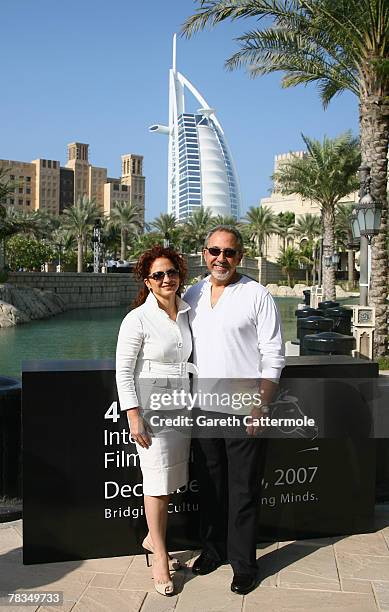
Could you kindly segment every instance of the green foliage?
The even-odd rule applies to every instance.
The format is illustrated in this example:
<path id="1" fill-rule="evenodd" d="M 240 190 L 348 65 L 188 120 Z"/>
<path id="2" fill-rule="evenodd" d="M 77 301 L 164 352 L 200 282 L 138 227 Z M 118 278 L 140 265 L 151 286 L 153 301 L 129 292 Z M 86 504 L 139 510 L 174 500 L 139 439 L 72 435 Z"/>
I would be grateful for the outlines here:
<path id="1" fill-rule="evenodd" d="M 295 224 L 293 229 L 293 233 L 298 237 L 307 239 L 309 243 L 313 243 L 322 233 L 322 226 L 320 217 L 316 215 L 310 213 L 306 213 L 306 214 L 299 216 Z"/>
<path id="2" fill-rule="evenodd" d="M 276 233 L 276 220 L 275 216 L 269 207 L 265 206 L 258 207 L 250 207 L 244 218 L 246 223 L 241 226 L 242 231 L 249 240 L 255 244 L 255 256 L 263 256 L 263 246 L 267 237 L 273 233 Z"/>
<path id="3" fill-rule="evenodd" d="M 8 239 L 7 244 L 7 256 L 8 264 L 11 270 L 16 271 L 20 268 L 26 269 L 27 271 L 40 270 L 41 265 L 47 262 L 53 261 L 55 257 L 55 253 L 51 247 L 43 243 L 43 242 L 27 236 L 15 235 Z"/>
<path id="4" fill-rule="evenodd" d="M 378 360 L 379 370 L 389 370 L 389 355 L 385 355 L 385 356 L 378 357 L 377 362 Z"/>
<path id="5" fill-rule="evenodd" d="M 135 259 L 139 257 L 143 252 L 152 247 L 156 245 L 163 245 L 163 237 L 157 232 L 149 232 L 138 236 L 133 239 L 129 246 L 130 258 Z"/>
<path id="6" fill-rule="evenodd" d="M 183 225 L 183 242 L 187 251 L 196 253 L 195 252 L 202 250 L 204 243 L 206 237 L 213 225 L 214 218 L 210 211 L 201 207 L 192 213 L 192 214 Z"/>
<path id="7" fill-rule="evenodd" d="M 277 263 L 281 266 L 282 270 L 287 274 L 288 281 L 288 285 L 292 287 L 294 283 L 293 278 L 293 272 L 299 269 L 299 264 L 301 260 L 301 255 L 297 249 L 293 247 L 288 247 L 282 251 L 278 259 L 277 258 Z"/>
<path id="8" fill-rule="evenodd" d="M 228 69 L 247 66 L 250 76 L 254 77 L 279 71 L 283 73 L 282 86 L 287 87 L 311 83 L 316 84 L 324 106 L 328 104 L 334 96 L 345 90 L 350 90 L 359 97 L 361 93 L 375 87 L 377 91 L 381 91 L 384 98 L 388 91 L 389 77 L 388 63 L 389 49 L 389 8 L 387 0 L 347 0 L 343 1 L 327 0 L 241 0 L 237 1 L 217 0 L 199 0 L 197 12 L 188 18 L 182 29 L 188 37 L 209 25 L 213 26 L 223 21 L 255 18 L 256 27 L 237 38 L 240 49 L 226 61 Z"/>
<path id="9" fill-rule="evenodd" d="M 298 194 L 303 198 L 316 203 L 324 209 L 333 209 L 339 200 L 357 189 L 359 185 L 357 171 L 361 161 L 358 140 L 352 137 L 351 132 L 346 132 L 333 139 L 324 136 L 323 142 L 301 135 L 307 148 L 307 154 L 302 157 L 292 155 L 290 160 L 285 160 L 272 177 L 277 184 L 278 190 L 284 195 Z"/>

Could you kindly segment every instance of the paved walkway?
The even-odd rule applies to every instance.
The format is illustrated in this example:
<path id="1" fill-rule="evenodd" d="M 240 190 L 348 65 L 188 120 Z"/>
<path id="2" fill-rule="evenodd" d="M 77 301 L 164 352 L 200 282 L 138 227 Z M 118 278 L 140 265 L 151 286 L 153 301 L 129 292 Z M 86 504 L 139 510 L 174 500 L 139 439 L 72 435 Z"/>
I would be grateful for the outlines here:
<path id="1" fill-rule="evenodd" d="M 194 577 L 189 568 L 175 573 L 174 578 L 178 595 L 168 598 L 154 592 L 150 569 L 146 568 L 144 556 L 126 557 L 22 566 L 22 521 L 0 524 L 0 592 L 8 593 L 17 590 L 64 591 L 64 605 L 52 607 L 22 606 L 0 607 L 0 612 L 4 610 L 49 611 L 100 612 L 166 612 L 174 610 L 178 612 L 209 612 L 213 611 L 244 612 L 264 611 L 269 612 L 344 612 L 389 612 L 389 505 L 380 505 L 376 512 L 376 532 L 368 534 L 293 542 L 265 543 L 258 550 L 260 583 L 257 589 L 243 598 L 230 592 L 232 573 L 229 566 L 224 566 L 208 576 Z M 183 552 L 176 555 L 190 566 L 197 555 Z"/>

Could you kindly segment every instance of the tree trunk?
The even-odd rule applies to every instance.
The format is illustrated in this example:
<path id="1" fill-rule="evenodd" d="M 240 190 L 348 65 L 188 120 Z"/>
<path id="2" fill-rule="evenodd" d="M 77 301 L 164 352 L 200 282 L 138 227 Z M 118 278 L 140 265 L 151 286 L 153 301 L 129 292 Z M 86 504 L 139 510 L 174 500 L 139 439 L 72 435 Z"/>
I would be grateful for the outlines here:
<path id="1" fill-rule="evenodd" d="M 80 273 L 83 271 L 83 238 L 78 238 L 78 251 L 77 268 L 77 272 Z"/>
<path id="2" fill-rule="evenodd" d="M 383 204 L 380 232 L 372 241 L 372 263 L 369 300 L 369 304 L 375 308 L 374 357 L 386 354 L 388 328 L 387 321 L 387 281 L 388 257 L 386 245 L 388 204 L 387 197 L 387 182 L 388 162 L 387 158 L 389 139 L 389 109 L 388 92 L 380 91 L 374 94 L 362 94 L 360 98 L 360 125 L 362 162 L 371 167 L 371 194 L 374 200 L 378 200 Z"/>
<path id="3" fill-rule="evenodd" d="M 306 271 L 306 285 L 309 286 L 309 267 L 307 264 Z"/>
<path id="4" fill-rule="evenodd" d="M 122 229 L 121 232 L 121 260 L 125 260 L 126 259 L 127 241 L 127 234 L 126 230 Z"/>
<path id="5" fill-rule="evenodd" d="M 0 239 L 0 274 L 2 274 L 5 270 L 5 240 Z"/>
<path id="6" fill-rule="evenodd" d="M 328 205 L 322 208 L 323 230 L 323 242 L 322 265 L 323 287 L 323 301 L 328 300 L 335 300 L 336 296 L 335 289 L 335 271 L 332 265 L 328 267 L 325 264 L 325 256 L 327 255 L 332 256 L 334 249 L 334 233 L 335 221 L 334 206 Z"/>

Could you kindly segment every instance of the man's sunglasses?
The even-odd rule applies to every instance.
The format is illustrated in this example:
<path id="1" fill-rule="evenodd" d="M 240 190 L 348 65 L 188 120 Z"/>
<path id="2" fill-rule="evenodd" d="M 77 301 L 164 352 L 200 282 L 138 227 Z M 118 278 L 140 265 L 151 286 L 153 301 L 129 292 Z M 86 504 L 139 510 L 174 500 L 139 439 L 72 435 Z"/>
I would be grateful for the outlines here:
<path id="1" fill-rule="evenodd" d="M 228 248 L 222 249 L 218 247 L 205 247 L 205 250 L 209 250 L 207 251 L 213 256 L 218 256 L 223 252 L 226 258 L 231 258 L 235 257 L 238 251 L 236 249 Z"/>
<path id="2" fill-rule="evenodd" d="M 150 278 L 156 281 L 160 281 L 164 279 L 165 275 L 167 275 L 169 279 L 171 278 L 175 278 L 179 275 L 179 271 L 176 269 L 172 268 L 168 270 L 164 272 L 165 271 L 157 271 L 147 276 L 149 277 L 146 278 Z"/>

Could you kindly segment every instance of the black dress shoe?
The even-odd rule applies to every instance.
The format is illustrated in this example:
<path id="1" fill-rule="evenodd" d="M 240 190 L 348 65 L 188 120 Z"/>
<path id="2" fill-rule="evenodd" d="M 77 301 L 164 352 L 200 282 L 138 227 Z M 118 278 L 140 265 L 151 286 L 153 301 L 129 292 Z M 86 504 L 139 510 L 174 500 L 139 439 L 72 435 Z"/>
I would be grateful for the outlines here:
<path id="1" fill-rule="evenodd" d="M 238 594 L 243 595 L 247 594 L 254 589 L 257 585 L 257 579 L 255 575 L 249 574 L 234 574 L 233 580 L 231 584 L 231 591 Z"/>
<path id="2" fill-rule="evenodd" d="M 216 570 L 223 563 L 217 560 L 207 552 L 203 552 L 195 561 L 192 568 L 192 572 L 197 575 L 206 575 Z"/>

